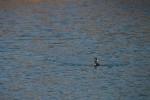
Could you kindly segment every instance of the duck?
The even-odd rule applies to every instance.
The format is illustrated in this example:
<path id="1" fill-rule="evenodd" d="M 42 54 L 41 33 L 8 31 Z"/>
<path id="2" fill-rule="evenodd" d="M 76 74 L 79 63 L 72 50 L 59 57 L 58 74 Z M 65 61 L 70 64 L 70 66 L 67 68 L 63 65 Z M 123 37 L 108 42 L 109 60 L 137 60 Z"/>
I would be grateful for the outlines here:
<path id="1" fill-rule="evenodd" d="M 94 67 L 96 70 L 97 66 L 99 66 L 98 59 L 96 58 L 94 58 Z"/>

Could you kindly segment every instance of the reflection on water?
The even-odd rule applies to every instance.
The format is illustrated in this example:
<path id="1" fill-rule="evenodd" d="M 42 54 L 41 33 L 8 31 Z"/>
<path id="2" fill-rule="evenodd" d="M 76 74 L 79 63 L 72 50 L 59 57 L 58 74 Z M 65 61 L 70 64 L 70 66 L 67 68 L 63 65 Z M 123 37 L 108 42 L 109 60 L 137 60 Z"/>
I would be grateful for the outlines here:
<path id="1" fill-rule="evenodd" d="M 108 0 L 46 0 L 23 0 L 18 3 L 19 0 L 1 0 L 0 5 L 0 98 L 3 100 L 149 100 L 150 87 L 148 83 L 150 82 L 150 56 L 149 54 L 150 50 L 149 17 L 149 1 L 141 1 L 139 0 L 135 2 L 135 0 L 131 1 L 118 0 L 114 1 Z M 94 56 L 99 59 L 100 66 L 96 69 L 92 66 Z M 48 1 L 54 1 L 52 2 L 46 2 Z"/>

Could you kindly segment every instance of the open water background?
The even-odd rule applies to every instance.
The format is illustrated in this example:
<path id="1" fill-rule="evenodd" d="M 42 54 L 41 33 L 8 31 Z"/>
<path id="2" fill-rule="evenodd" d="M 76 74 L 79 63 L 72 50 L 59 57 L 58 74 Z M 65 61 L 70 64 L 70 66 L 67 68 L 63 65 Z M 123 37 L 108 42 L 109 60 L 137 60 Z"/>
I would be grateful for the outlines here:
<path id="1" fill-rule="evenodd" d="M 0 3 L 0 100 L 150 100 L 150 23 L 150 0 L 42 0 L 1 0 Z M 98 57 L 100 65 L 96 69 L 92 66 L 94 57 Z"/>

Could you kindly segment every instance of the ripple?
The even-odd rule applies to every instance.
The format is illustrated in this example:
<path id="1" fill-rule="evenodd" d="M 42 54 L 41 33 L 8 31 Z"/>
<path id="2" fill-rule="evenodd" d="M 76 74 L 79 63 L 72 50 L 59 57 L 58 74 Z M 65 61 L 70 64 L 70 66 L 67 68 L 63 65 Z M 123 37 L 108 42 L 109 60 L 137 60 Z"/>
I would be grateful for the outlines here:
<path id="1" fill-rule="evenodd" d="M 0 73 L 0 97 L 4 100 L 25 100 L 42 99 L 47 100 L 52 99 L 56 100 L 61 99 L 67 100 L 65 99 L 102 100 L 130 99 L 141 100 L 148 100 L 149 96 L 149 79 L 150 75 L 149 72 L 150 58 L 149 54 L 150 48 L 149 43 L 148 18 L 149 14 L 148 7 L 148 1 L 120 1 L 118 0 L 109 2 L 105 0 L 95 0 L 89 1 L 81 0 L 75 1 L 67 0 L 63 1 L 57 0 L 32 1 L 32 0 L 24 2 L 15 0 L 14 2 L 10 0 L 6 1 L 2 0 L 0 4 L 0 29 Z M 100 65 L 96 70 L 93 66 L 93 58 L 98 57 Z"/>

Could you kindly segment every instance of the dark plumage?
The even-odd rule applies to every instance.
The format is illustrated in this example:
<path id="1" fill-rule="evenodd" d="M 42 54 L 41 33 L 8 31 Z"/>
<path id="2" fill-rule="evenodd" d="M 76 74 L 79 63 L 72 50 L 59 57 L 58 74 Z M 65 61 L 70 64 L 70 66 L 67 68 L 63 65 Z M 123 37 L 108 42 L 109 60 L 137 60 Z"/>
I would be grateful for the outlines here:
<path id="1" fill-rule="evenodd" d="M 98 59 L 96 58 L 94 58 L 94 66 L 96 69 L 98 65 L 99 67 Z"/>

